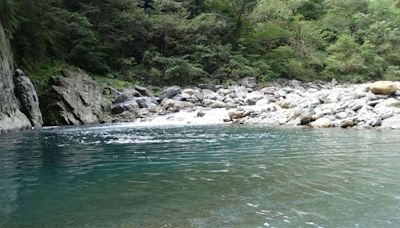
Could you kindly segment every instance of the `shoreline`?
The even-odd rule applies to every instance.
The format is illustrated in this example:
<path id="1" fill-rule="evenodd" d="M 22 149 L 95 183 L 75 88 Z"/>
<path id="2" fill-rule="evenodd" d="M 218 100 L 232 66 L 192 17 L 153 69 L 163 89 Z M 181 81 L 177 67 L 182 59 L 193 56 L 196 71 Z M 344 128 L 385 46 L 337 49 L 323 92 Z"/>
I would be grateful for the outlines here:
<path id="1" fill-rule="evenodd" d="M 339 84 L 334 81 L 330 83 L 322 84 L 313 82 L 309 83 L 302 83 L 298 81 L 284 81 L 283 83 L 275 82 L 269 86 L 257 89 L 255 84 L 249 86 L 241 85 L 233 85 L 226 88 L 217 85 L 215 89 L 202 89 L 198 87 L 182 89 L 176 86 L 167 88 L 161 93 L 162 99 L 158 100 L 159 106 L 155 102 L 145 108 L 141 108 L 133 122 L 146 122 L 156 125 L 161 122 L 178 123 L 207 123 L 211 124 L 224 123 L 259 125 L 268 127 L 287 126 L 293 127 L 328 128 L 385 129 L 400 129 L 400 103 L 399 82 L 380 82 L 360 84 Z M 117 122 L 132 122 L 130 118 L 124 119 L 132 110 L 127 109 L 120 114 L 115 115 Z M 114 103 L 114 108 L 122 106 L 128 107 L 139 98 L 133 98 L 121 103 Z M 118 119 L 121 114 L 122 118 Z"/>
<path id="2" fill-rule="evenodd" d="M 41 104 L 46 129 L 71 125 L 80 126 L 103 124 L 109 123 L 153 126 L 168 125 L 202 125 L 225 124 L 241 124 L 265 127 L 314 128 L 340 128 L 388 130 L 393 129 L 400 129 L 400 82 L 381 81 L 361 84 L 341 84 L 334 80 L 328 83 L 319 81 L 309 82 L 302 82 L 295 80 L 277 80 L 264 86 L 258 84 L 256 78 L 245 78 L 228 86 L 208 84 L 182 88 L 178 86 L 165 87 L 156 97 L 146 87 L 134 86 L 119 91 L 114 88 L 95 83 L 87 74 L 81 72 L 68 72 L 63 76 L 58 77 L 55 85 L 49 84 L 52 89 L 50 93 L 50 103 Z"/>

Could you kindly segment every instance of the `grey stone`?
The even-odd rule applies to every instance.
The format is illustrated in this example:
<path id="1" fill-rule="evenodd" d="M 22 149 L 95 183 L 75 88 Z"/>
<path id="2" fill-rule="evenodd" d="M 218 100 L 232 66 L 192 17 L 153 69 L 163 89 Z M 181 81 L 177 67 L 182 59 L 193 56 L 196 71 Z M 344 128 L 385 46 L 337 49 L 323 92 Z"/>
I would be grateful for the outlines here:
<path id="1" fill-rule="evenodd" d="M 139 97 L 141 98 L 136 98 L 135 97 L 134 102 L 135 100 L 139 107 L 140 108 L 153 108 L 158 105 L 156 98 L 152 97 Z"/>
<path id="2" fill-rule="evenodd" d="M 135 85 L 134 88 L 136 91 L 140 93 L 140 95 L 147 97 L 152 97 L 153 95 L 147 88 L 137 85 Z"/>
<path id="3" fill-rule="evenodd" d="M 27 116 L 30 121 L 32 126 L 36 128 L 41 128 L 43 124 L 42 114 L 39 105 L 39 100 L 34 86 L 30 79 L 29 79 L 21 69 L 17 69 L 14 76 L 14 80 L 16 96 L 20 102 L 21 106 L 21 111 Z"/>
<path id="4" fill-rule="evenodd" d="M 172 86 L 167 88 L 161 92 L 159 97 L 161 100 L 166 99 L 166 98 L 171 99 L 178 94 L 180 94 L 182 90 L 181 89 L 180 87 L 176 86 Z"/>
<path id="5" fill-rule="evenodd" d="M 115 105 L 112 106 L 111 113 L 115 115 L 117 115 L 123 113 L 127 111 L 132 111 L 136 110 L 140 108 L 138 103 L 134 100 L 130 100 L 122 103 L 119 103 Z"/>
<path id="6" fill-rule="evenodd" d="M 245 77 L 247 78 L 243 78 L 240 82 L 241 85 L 248 88 L 255 88 L 257 85 L 257 79 L 254 77 Z"/>
<path id="7" fill-rule="evenodd" d="M 45 110 L 42 114 L 46 125 L 71 125 L 92 124 L 101 122 L 104 112 L 103 112 L 107 105 L 107 101 L 103 96 L 102 89 L 84 72 L 80 70 L 76 70 L 72 71 L 69 71 L 69 77 L 52 77 L 49 82 L 49 92 L 45 95 L 41 101 Z"/>

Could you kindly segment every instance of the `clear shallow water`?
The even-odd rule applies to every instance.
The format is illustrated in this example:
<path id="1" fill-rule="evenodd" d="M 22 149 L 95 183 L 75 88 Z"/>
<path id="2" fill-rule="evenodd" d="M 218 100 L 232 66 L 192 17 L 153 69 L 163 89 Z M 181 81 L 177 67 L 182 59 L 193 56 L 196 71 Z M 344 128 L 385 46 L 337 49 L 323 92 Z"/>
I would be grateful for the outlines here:
<path id="1" fill-rule="evenodd" d="M 93 127 L 44 130 L 40 132 L 14 133 L 0 136 L 0 227 L 270 227 L 400 227 L 400 131 L 374 131 L 290 129 L 275 129 L 252 127 L 218 126 L 140 128 L 128 128 L 121 126 L 108 127 Z"/>

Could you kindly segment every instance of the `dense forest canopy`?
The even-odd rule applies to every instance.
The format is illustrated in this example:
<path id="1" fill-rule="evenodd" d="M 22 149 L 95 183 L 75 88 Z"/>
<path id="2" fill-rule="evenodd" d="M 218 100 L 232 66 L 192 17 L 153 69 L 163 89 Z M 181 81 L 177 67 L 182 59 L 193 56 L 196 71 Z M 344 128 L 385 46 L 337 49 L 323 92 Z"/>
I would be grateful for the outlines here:
<path id="1" fill-rule="evenodd" d="M 400 79 L 400 1 L 390 0 L 129 0 L 0 0 L 0 19 L 5 25 L 11 37 L 17 64 L 33 72 L 43 66 L 63 63 L 79 67 L 93 74 L 156 85 L 175 84 L 191 84 L 201 82 L 223 82 L 249 76 L 256 76 L 261 82 L 281 77 L 304 80 L 327 79 L 335 78 L 342 80 L 359 81 L 383 78 L 388 79 Z"/>

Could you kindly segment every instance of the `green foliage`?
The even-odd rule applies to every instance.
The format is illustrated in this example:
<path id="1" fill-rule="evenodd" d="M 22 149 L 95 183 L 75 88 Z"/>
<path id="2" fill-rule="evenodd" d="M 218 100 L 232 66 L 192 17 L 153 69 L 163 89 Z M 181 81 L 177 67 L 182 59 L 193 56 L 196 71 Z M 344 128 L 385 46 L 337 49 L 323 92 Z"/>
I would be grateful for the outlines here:
<path id="1" fill-rule="evenodd" d="M 307 80 L 339 78 L 343 80 L 355 81 L 370 80 L 381 78 L 396 78 L 400 64 L 400 16 L 399 1 L 391 0 L 191 0 L 156 0 L 152 1 L 132 0 L 40 0 L 27 2 L 23 0 L 0 0 L 0 19 L 11 35 L 17 64 L 34 72 L 42 72 L 45 64 L 57 62 L 79 67 L 95 75 L 115 75 L 95 79 L 121 88 L 123 80 L 130 83 L 138 82 L 160 86 L 170 84 L 192 84 L 208 81 L 224 82 L 250 76 L 266 81 L 281 77 L 293 79 Z M 38 80 L 47 78 L 38 76 Z"/>
<path id="2" fill-rule="evenodd" d="M 396 81 L 400 80 L 400 67 L 398 66 L 390 66 L 386 71 L 383 78 L 386 80 Z"/>
<path id="3" fill-rule="evenodd" d="M 29 71 L 27 74 L 30 78 L 34 84 L 38 94 L 40 97 L 46 91 L 48 84 L 49 79 L 53 76 L 57 76 L 61 74 L 63 68 L 68 66 L 61 62 L 43 62 L 43 63 L 36 67 L 34 71 Z"/>
<path id="4" fill-rule="evenodd" d="M 2 23 L 8 35 L 11 35 L 14 31 L 16 28 L 18 22 L 15 13 L 15 4 L 13 0 L 0 0 L 0 23 Z"/>
<path id="5" fill-rule="evenodd" d="M 131 83 L 117 79 L 112 75 L 110 74 L 106 76 L 93 76 L 94 80 L 99 83 L 105 86 L 109 86 L 121 91 L 125 88 L 126 88 L 132 85 Z"/>

